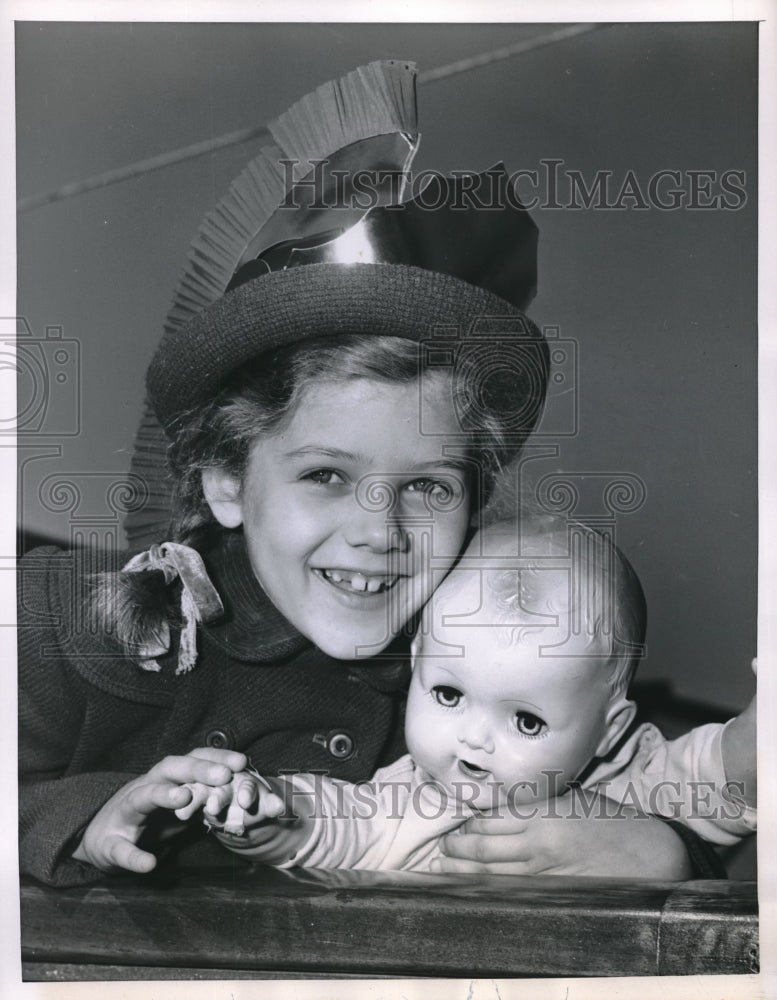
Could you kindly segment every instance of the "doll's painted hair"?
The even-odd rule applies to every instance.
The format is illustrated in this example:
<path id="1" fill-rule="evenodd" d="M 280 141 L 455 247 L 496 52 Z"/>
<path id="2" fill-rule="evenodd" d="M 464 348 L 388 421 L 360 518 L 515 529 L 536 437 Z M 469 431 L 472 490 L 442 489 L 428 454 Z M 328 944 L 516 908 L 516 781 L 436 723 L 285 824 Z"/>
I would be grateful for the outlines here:
<path id="1" fill-rule="evenodd" d="M 626 695 L 639 660 L 643 656 L 647 616 L 644 593 L 633 567 L 611 539 L 579 522 L 554 516 L 531 516 L 518 521 L 494 523 L 484 532 L 489 556 L 498 556 L 495 567 L 484 572 L 484 598 L 494 606 L 511 642 L 518 643 L 528 636 L 542 634 L 539 615 L 557 616 L 563 632 L 584 639 L 584 646 L 608 673 L 611 697 Z M 516 557 L 516 568 L 505 566 L 505 557 Z M 554 650 L 549 645 L 546 649 L 551 664 Z M 557 655 L 564 656 L 563 642 L 556 650 Z"/>

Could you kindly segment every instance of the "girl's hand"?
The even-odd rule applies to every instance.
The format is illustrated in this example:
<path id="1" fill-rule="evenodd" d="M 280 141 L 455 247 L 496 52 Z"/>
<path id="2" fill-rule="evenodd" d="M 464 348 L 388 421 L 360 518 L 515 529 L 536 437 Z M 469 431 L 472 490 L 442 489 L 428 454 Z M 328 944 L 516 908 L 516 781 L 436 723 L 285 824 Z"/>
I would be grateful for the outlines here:
<path id="1" fill-rule="evenodd" d="M 747 805 L 753 808 L 757 807 L 757 698 L 754 694 L 751 701 L 741 714 L 727 723 L 721 735 L 721 750 L 726 780 L 737 784 L 741 787 L 744 799 Z M 757 675 L 757 660 L 753 659 L 751 665 L 753 673 Z"/>
<path id="2" fill-rule="evenodd" d="M 267 864 L 280 864 L 291 860 L 310 835 L 312 816 L 294 814 L 289 807 L 294 799 L 293 784 L 282 780 L 269 781 L 254 771 L 237 773 L 228 785 L 221 788 L 204 790 L 204 820 L 220 842 L 237 853 L 247 854 Z M 201 798 L 202 792 L 195 790 L 195 795 Z"/>
<path id="3" fill-rule="evenodd" d="M 242 753 L 211 748 L 198 748 L 183 756 L 168 756 L 146 773 L 125 785 L 107 802 L 91 821 L 73 855 L 74 859 L 86 862 L 101 870 L 123 869 L 141 874 L 149 872 L 156 866 L 156 856 L 138 847 L 137 843 L 146 828 L 150 818 L 159 808 L 175 811 L 187 806 L 193 797 L 189 783 L 220 787 L 229 783 L 234 772 L 241 771 L 247 764 L 247 757 Z"/>
<path id="4" fill-rule="evenodd" d="M 692 872 L 686 849 L 678 835 L 662 821 L 638 814 L 635 810 L 603 800 L 607 808 L 586 806 L 572 792 L 541 806 L 530 818 L 520 819 L 510 813 L 472 818 L 458 830 L 442 839 L 441 848 L 446 857 L 433 861 L 435 871 L 533 875 L 545 874 L 681 880 L 691 877 Z"/>
<path id="5" fill-rule="evenodd" d="M 281 797 L 274 792 L 269 783 L 254 771 L 248 770 L 234 775 L 229 782 L 215 788 L 202 783 L 189 785 L 192 795 L 191 803 L 175 811 L 180 819 L 189 819 L 198 809 L 203 808 L 205 824 L 212 830 L 239 837 L 246 836 L 246 826 L 251 827 L 265 821 L 277 818 L 285 812 L 285 805 Z M 225 811 L 226 815 L 220 818 Z"/>

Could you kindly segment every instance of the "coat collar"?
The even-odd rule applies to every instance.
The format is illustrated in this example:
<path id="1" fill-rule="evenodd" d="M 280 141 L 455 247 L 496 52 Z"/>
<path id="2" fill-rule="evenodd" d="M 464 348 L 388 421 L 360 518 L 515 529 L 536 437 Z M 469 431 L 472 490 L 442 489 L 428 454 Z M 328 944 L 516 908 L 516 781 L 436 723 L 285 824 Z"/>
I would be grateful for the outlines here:
<path id="1" fill-rule="evenodd" d="M 223 601 L 225 612 L 223 619 L 206 628 L 208 635 L 237 659 L 255 662 L 277 662 L 297 654 L 313 645 L 278 610 L 263 590 L 252 569 L 242 533 L 236 531 L 223 534 L 218 544 L 203 556 L 210 577 Z"/>

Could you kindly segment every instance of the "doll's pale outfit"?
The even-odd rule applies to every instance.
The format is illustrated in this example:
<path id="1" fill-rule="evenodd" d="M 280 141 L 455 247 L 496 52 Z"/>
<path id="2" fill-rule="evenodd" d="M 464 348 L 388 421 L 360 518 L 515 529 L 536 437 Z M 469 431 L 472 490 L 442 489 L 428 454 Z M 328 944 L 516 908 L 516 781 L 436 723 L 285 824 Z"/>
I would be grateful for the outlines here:
<path id="1" fill-rule="evenodd" d="M 376 772 L 370 781 L 356 785 L 315 775 L 294 775 L 294 797 L 313 797 L 315 808 L 311 836 L 285 867 L 298 866 L 317 868 L 376 869 L 428 871 L 433 860 L 442 856 L 439 838 L 458 829 L 474 812 L 467 802 L 472 793 L 464 779 L 459 789 L 446 790 L 407 755 Z M 666 741 L 654 725 L 647 723 L 636 727 L 606 760 L 599 761 L 580 783 L 585 790 L 597 791 L 612 801 L 632 805 L 652 815 L 683 824 L 710 843 L 730 846 L 756 829 L 756 810 L 744 805 L 739 787 L 726 781 L 720 749 L 722 725 L 708 724 L 672 741 Z M 513 807 L 515 815 L 526 817 L 554 809 L 552 800 L 545 805 Z M 599 815 L 598 805 L 591 814 Z"/>

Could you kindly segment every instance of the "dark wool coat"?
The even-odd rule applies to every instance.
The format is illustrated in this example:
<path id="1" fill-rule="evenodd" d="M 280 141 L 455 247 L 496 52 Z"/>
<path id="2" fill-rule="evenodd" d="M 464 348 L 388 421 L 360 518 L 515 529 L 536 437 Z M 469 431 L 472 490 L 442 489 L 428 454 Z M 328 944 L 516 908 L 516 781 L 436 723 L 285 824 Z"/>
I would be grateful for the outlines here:
<path id="1" fill-rule="evenodd" d="M 62 886 L 94 881 L 102 873 L 69 857 L 90 819 L 120 787 L 170 754 L 185 754 L 197 746 L 225 746 L 245 752 L 258 770 L 271 774 L 283 769 L 320 770 L 349 781 L 365 779 L 404 752 L 402 733 L 404 694 L 409 676 L 407 657 L 399 655 L 349 663 L 327 657 L 292 627 L 266 598 L 251 570 L 239 534 L 205 563 L 226 608 L 223 620 L 198 630 L 198 661 L 191 673 L 175 676 L 175 652 L 160 658 L 161 672 L 148 672 L 124 655 L 112 637 L 91 632 L 84 614 L 85 562 L 96 557 L 49 548 L 34 550 L 19 563 L 19 672 L 20 870 L 50 884 Z M 227 854 L 206 836 L 200 823 L 194 818 L 177 854 L 183 863 L 224 863 Z"/>

